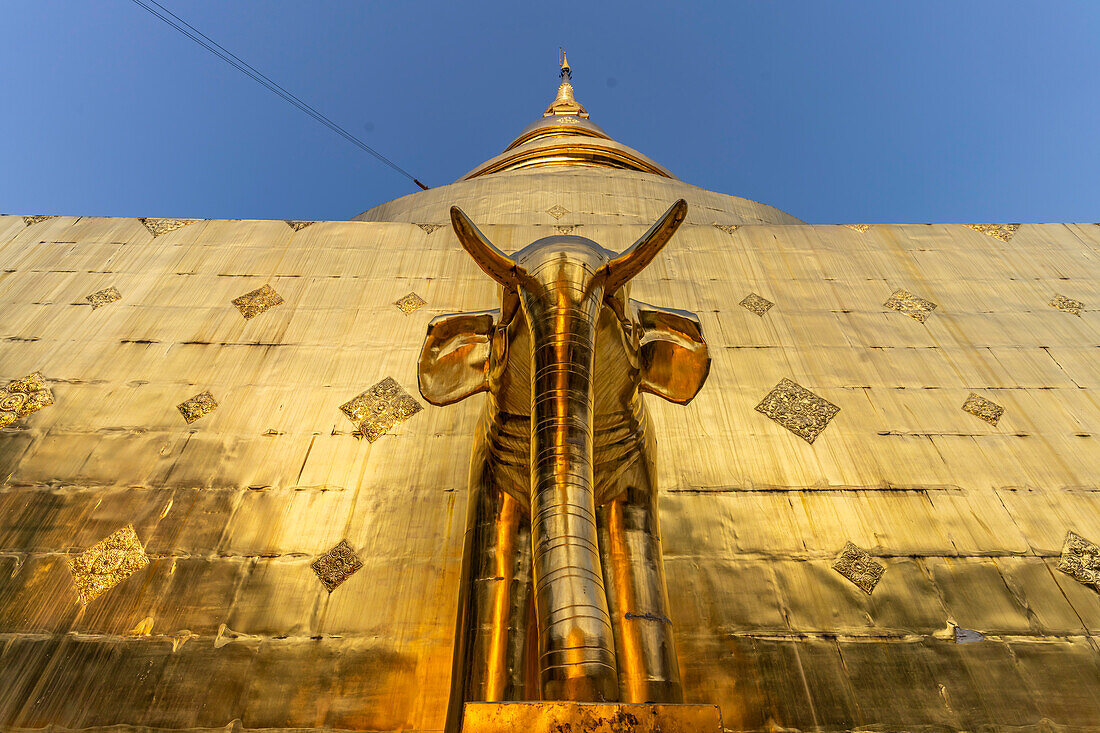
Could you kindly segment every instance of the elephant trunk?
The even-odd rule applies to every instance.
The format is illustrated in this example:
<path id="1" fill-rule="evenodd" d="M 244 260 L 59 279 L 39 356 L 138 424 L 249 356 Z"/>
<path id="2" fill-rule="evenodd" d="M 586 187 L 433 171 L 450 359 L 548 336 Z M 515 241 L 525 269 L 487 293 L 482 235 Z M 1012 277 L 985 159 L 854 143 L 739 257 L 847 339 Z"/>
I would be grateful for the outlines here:
<path id="1" fill-rule="evenodd" d="M 543 700 L 614 701 L 619 697 L 613 633 L 600 564 L 593 476 L 593 358 L 596 321 L 603 293 L 580 293 L 578 278 L 564 278 L 539 296 L 523 298 L 532 337 L 531 514 L 532 563 L 538 631 L 540 684 Z"/>

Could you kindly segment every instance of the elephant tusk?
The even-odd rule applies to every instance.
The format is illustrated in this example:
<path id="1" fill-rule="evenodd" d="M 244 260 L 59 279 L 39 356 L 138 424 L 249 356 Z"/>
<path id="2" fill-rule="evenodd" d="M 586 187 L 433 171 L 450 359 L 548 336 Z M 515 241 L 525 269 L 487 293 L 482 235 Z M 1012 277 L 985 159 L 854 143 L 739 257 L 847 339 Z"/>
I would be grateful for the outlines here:
<path id="1" fill-rule="evenodd" d="M 660 217 L 648 231 L 631 246 L 599 269 L 594 279 L 604 276 L 604 292 L 609 295 L 614 293 L 649 265 L 669 241 L 687 217 L 688 205 L 684 199 L 679 199 Z"/>
<path id="2" fill-rule="evenodd" d="M 507 289 L 515 289 L 521 276 L 525 274 L 516 262 L 494 246 L 465 213 L 458 206 L 451 206 L 450 213 L 452 226 L 463 248 L 487 275 Z"/>

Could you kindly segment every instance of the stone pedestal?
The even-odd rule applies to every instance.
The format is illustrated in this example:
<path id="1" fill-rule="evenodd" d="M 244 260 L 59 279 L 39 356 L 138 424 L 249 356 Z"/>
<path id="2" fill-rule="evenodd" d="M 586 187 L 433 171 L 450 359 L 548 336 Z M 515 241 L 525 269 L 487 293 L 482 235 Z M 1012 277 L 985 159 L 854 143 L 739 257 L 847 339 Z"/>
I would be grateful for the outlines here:
<path id="1" fill-rule="evenodd" d="M 464 710 L 463 733 L 722 733 L 721 714 L 717 705 L 586 703 L 547 701 L 542 702 L 488 703 L 467 703 Z"/>

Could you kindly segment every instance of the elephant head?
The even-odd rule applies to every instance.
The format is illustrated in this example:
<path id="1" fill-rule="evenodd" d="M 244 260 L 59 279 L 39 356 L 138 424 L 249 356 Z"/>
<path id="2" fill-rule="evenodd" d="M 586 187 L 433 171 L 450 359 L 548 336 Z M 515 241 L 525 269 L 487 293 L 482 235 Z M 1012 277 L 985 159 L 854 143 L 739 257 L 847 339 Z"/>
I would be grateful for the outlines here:
<path id="1" fill-rule="evenodd" d="M 598 458 L 596 426 L 619 420 L 639 422 L 641 391 L 678 403 L 688 403 L 703 385 L 709 371 L 710 357 L 694 314 L 656 308 L 628 299 L 629 284 L 661 251 L 687 216 L 687 202 L 679 200 L 634 244 L 619 255 L 584 237 L 561 235 L 540 239 L 510 256 L 499 250 L 457 206 L 450 210 L 452 225 L 462 246 L 484 272 L 503 288 L 499 310 L 439 317 L 430 324 L 418 367 L 421 394 L 433 405 L 448 405 L 480 392 L 489 392 L 489 412 L 511 416 L 518 425 L 515 455 L 502 462 L 516 472 L 509 484 L 530 515 L 535 610 L 538 628 L 540 684 L 543 699 L 593 701 L 617 699 L 616 661 L 597 545 L 595 507 L 614 497 L 614 481 L 599 482 Z"/>

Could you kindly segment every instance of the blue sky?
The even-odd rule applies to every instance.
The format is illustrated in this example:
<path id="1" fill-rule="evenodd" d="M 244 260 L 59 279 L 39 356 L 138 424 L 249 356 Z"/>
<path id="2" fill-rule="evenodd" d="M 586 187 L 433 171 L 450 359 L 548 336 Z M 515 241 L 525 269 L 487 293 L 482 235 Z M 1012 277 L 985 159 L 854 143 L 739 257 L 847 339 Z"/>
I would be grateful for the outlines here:
<path id="1" fill-rule="evenodd" d="M 931 1 L 809 2 L 755 0 L 696 3 L 345 2 L 262 0 L 161 0 L 175 12 L 432 186 L 446 184 L 502 150 L 553 99 L 558 45 L 568 50 L 578 98 L 605 130 L 696 186 L 766 202 L 813 223 L 1100 221 L 1100 2 Z M 4 5 L 5 41 L 0 46 L 0 212 L 218 218 L 341 219 L 416 189 L 407 181 L 126 0 L 7 0 Z"/>

